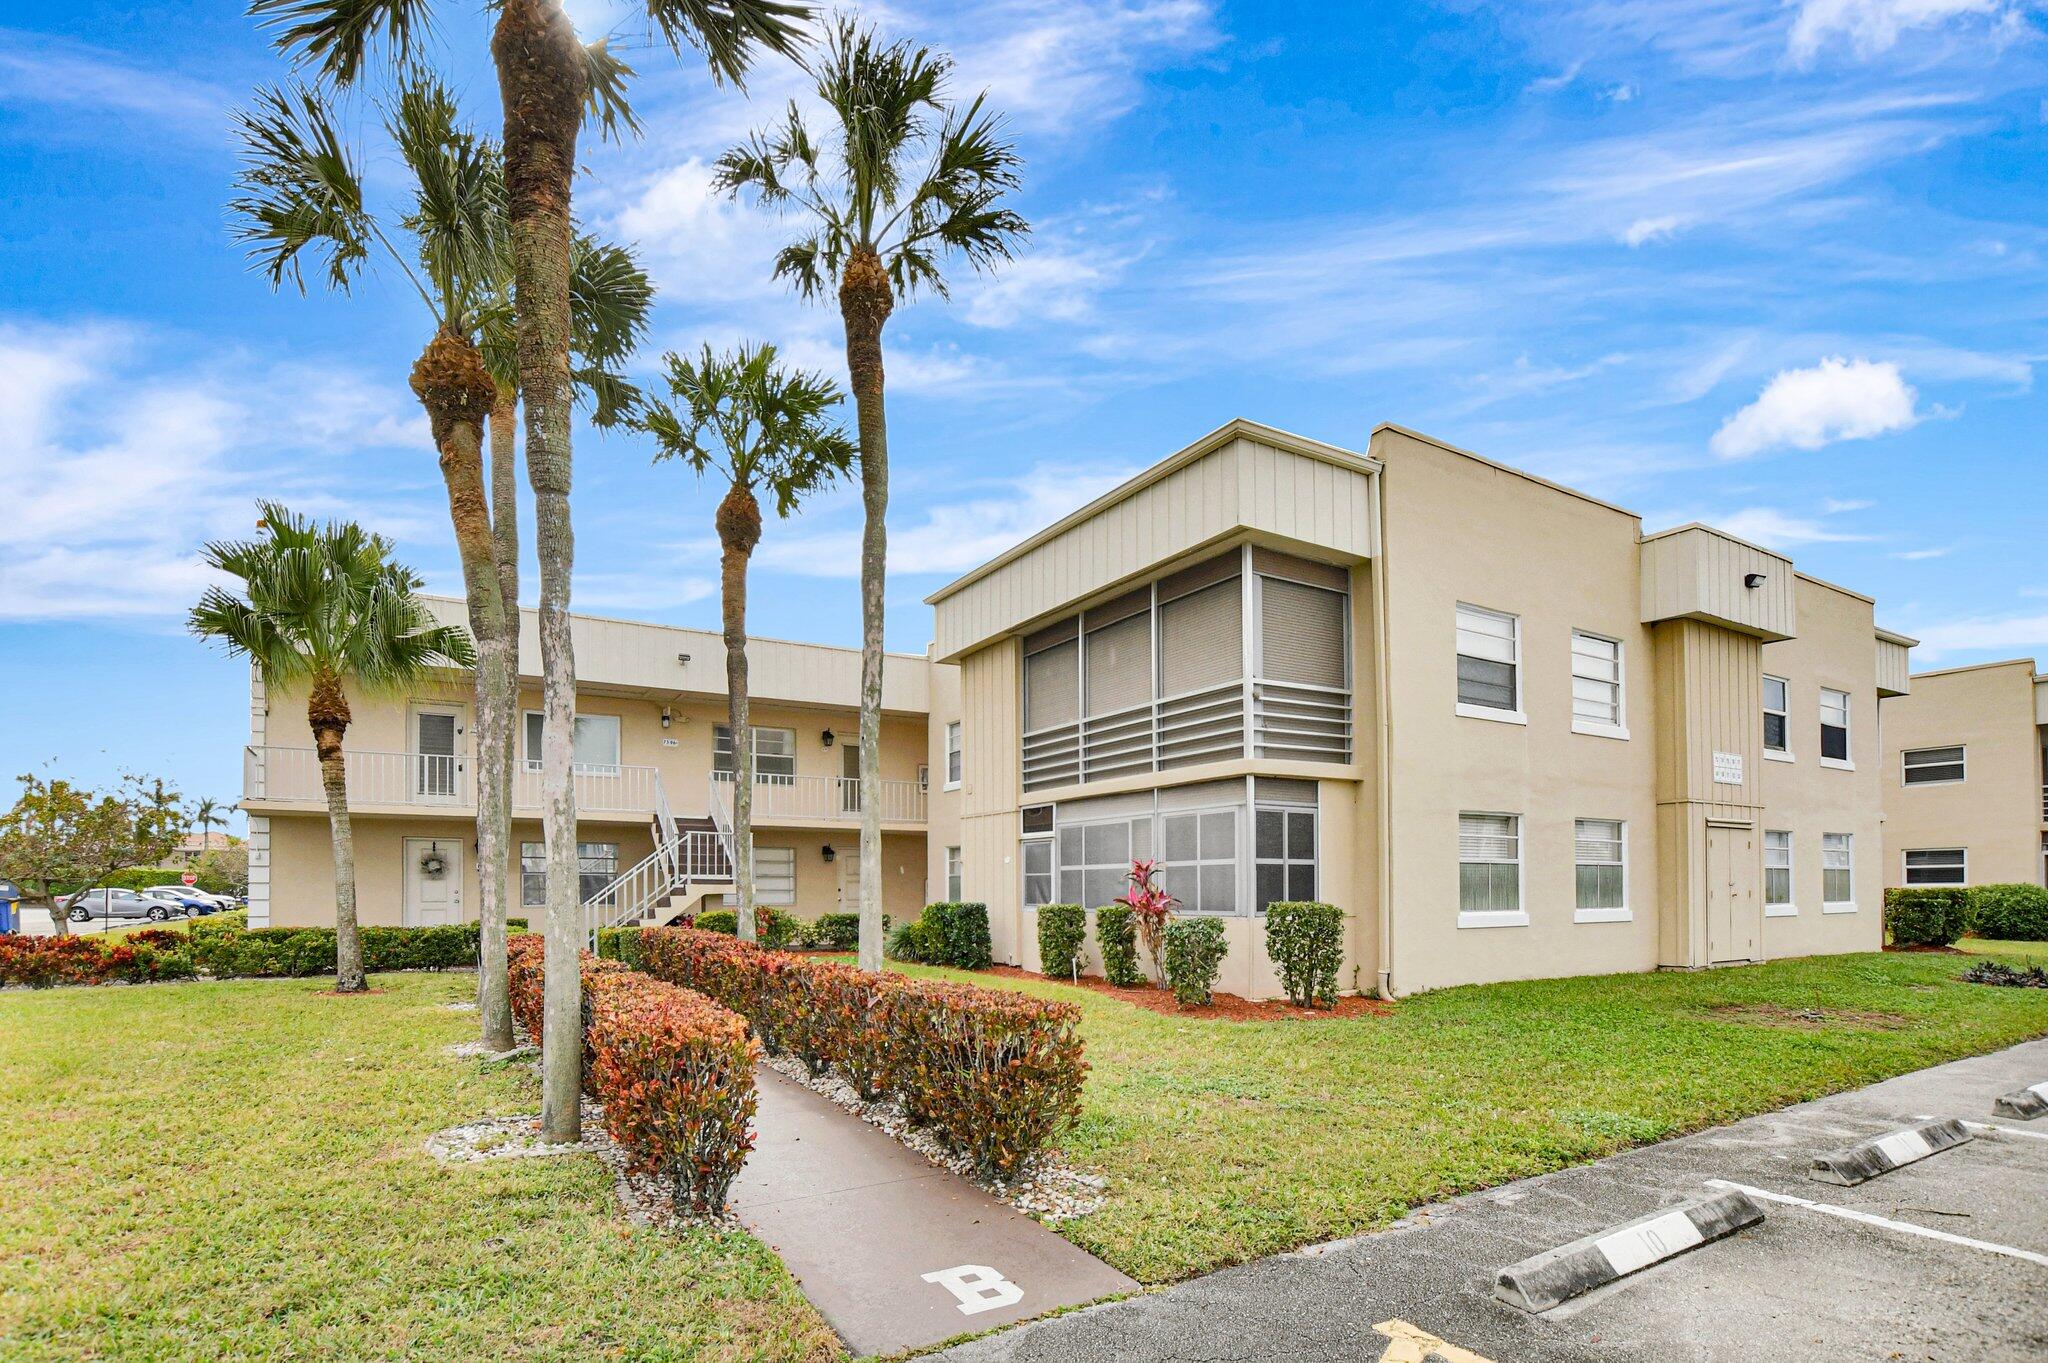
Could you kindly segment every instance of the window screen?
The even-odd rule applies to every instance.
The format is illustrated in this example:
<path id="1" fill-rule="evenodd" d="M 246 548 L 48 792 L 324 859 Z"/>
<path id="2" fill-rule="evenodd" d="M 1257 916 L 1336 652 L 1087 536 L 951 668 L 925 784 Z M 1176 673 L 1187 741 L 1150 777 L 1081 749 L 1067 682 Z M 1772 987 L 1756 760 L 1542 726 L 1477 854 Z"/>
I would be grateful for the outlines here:
<path id="1" fill-rule="evenodd" d="M 1763 745 L 1766 750 L 1780 752 L 1788 751 L 1788 684 L 1784 679 L 1767 675 L 1762 679 Z"/>
<path id="2" fill-rule="evenodd" d="M 1085 639 L 1087 714 L 1092 717 L 1120 711 L 1152 700 L 1150 632 L 1152 622 L 1148 611 L 1088 632 Z"/>
<path id="3" fill-rule="evenodd" d="M 1461 704 L 1511 711 L 1518 707 L 1518 618 L 1477 607 L 1460 604 L 1457 609 L 1457 700 Z"/>
<path id="4" fill-rule="evenodd" d="M 950 903 L 959 903 L 962 898 L 962 862 L 961 847 L 951 846 L 945 852 L 946 884 L 946 900 Z"/>
<path id="5" fill-rule="evenodd" d="M 1823 688 L 1820 692 L 1821 736 L 1821 754 L 1822 758 L 1847 761 L 1849 757 L 1849 731 L 1850 697 L 1844 692 Z"/>
<path id="6" fill-rule="evenodd" d="M 586 901 L 603 890 L 616 878 L 618 871 L 618 843 L 578 843 L 579 871 L 579 901 Z M 521 907 L 540 908 L 546 904 L 546 850 L 544 842 L 521 842 Z"/>
<path id="7" fill-rule="evenodd" d="M 1823 901 L 1829 905 L 1853 904 L 1853 834 L 1827 833 L 1823 835 Z"/>
<path id="8" fill-rule="evenodd" d="M 1075 722 L 1079 716 L 1078 642 L 1069 640 L 1026 657 L 1024 665 L 1025 695 L 1025 731 L 1030 732 Z"/>
<path id="9" fill-rule="evenodd" d="M 1520 818 L 1514 814 L 1464 813 L 1459 817 L 1460 913 L 1520 911 Z"/>
<path id="10" fill-rule="evenodd" d="M 1263 913 L 1271 903 L 1312 901 L 1317 898 L 1317 811 L 1311 808 L 1283 808 L 1259 807 L 1254 814 L 1255 910 Z"/>
<path id="11" fill-rule="evenodd" d="M 1127 889 L 1132 860 L 1152 858 L 1152 821 L 1149 815 L 1138 819 L 1061 826 L 1057 837 L 1060 901 L 1098 907 L 1122 895 Z"/>
<path id="12" fill-rule="evenodd" d="M 1345 622 L 1348 598 L 1345 594 L 1273 577 L 1260 577 L 1261 676 L 1267 679 L 1339 689 L 1346 685 Z"/>
<path id="13" fill-rule="evenodd" d="M 796 903 L 795 850 L 788 847 L 766 847 L 756 845 L 753 855 L 756 905 L 789 906 Z"/>
<path id="14" fill-rule="evenodd" d="M 1764 880 L 1765 902 L 1767 906 L 1791 905 L 1793 901 L 1792 870 L 1792 833 L 1787 830 L 1767 830 L 1764 835 Z"/>
<path id="15" fill-rule="evenodd" d="M 1238 906 L 1237 881 L 1238 809 L 1169 813 L 1161 818 L 1162 860 L 1158 883 L 1181 901 L 1181 910 L 1188 913 L 1235 914 Z"/>
<path id="16" fill-rule="evenodd" d="M 1909 850 L 1905 852 L 1904 869 L 1905 883 L 1910 886 L 1927 885 L 1962 885 L 1967 883 L 1966 850 L 1961 848 L 1943 849 Z"/>
<path id="17" fill-rule="evenodd" d="M 1573 720 L 1619 728 L 1623 721 L 1623 703 L 1621 673 L 1621 644 L 1614 640 L 1574 631 L 1572 638 Z"/>
<path id="18" fill-rule="evenodd" d="M 1234 577 L 1161 604 L 1160 611 L 1161 691 L 1163 696 L 1173 696 L 1241 680 L 1243 668 L 1242 593 L 1239 579 Z"/>
<path id="19" fill-rule="evenodd" d="M 1615 820 L 1578 819 L 1575 824 L 1576 906 L 1580 909 L 1623 909 L 1626 903 L 1624 876 L 1624 823 Z"/>
<path id="20" fill-rule="evenodd" d="M 1961 746 L 1908 750 L 1903 753 L 1903 783 L 1909 785 L 1957 782 L 1965 780 L 1965 748 Z"/>
<path id="21" fill-rule="evenodd" d="M 579 716 L 573 721 L 572 762 L 577 770 L 616 771 L 620 760 L 619 718 L 615 716 Z M 544 717 L 540 711 L 525 712 L 525 763 L 529 770 L 540 770 L 542 763 Z"/>
<path id="22" fill-rule="evenodd" d="M 792 784 L 795 770 L 795 731 L 791 729 L 753 727 L 752 732 L 756 783 Z M 731 726 L 720 724 L 713 727 L 712 768 L 714 772 L 733 775 L 736 768 Z"/>
<path id="23" fill-rule="evenodd" d="M 1053 842 L 1049 839 L 1031 839 L 1021 843 L 1021 862 L 1023 869 L 1023 902 L 1029 908 L 1053 902 Z"/>

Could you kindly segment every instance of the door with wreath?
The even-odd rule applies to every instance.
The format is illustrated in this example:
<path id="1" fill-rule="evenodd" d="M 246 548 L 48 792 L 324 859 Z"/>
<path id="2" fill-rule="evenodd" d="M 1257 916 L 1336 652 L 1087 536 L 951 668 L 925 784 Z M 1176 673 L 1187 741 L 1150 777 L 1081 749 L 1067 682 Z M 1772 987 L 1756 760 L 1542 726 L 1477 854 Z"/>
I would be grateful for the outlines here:
<path id="1" fill-rule="evenodd" d="M 406 838 L 404 846 L 406 873 L 403 925 L 413 927 L 458 923 L 462 921 L 463 843 L 457 839 Z"/>

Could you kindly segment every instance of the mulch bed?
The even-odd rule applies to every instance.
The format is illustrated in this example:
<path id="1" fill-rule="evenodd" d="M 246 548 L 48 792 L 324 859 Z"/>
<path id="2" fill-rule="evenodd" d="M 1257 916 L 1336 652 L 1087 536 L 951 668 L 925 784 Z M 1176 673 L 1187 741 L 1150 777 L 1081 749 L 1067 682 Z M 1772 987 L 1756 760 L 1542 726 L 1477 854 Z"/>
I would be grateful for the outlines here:
<path id="1" fill-rule="evenodd" d="M 1394 1009 L 1391 1003 L 1358 995 L 1340 995 L 1331 1009 L 1303 1009 L 1284 1000 L 1253 1002 L 1232 994 L 1217 992 L 1208 1007 L 1183 1008 L 1167 989 L 1149 985 L 1115 986 L 1096 976 L 1081 976 L 1077 986 L 1165 1015 L 1198 1020 L 1244 1021 L 1303 1020 L 1389 1015 Z M 1026 980 L 1042 980 L 1048 977 L 1007 965 L 995 965 L 985 972 L 999 977 Z"/>

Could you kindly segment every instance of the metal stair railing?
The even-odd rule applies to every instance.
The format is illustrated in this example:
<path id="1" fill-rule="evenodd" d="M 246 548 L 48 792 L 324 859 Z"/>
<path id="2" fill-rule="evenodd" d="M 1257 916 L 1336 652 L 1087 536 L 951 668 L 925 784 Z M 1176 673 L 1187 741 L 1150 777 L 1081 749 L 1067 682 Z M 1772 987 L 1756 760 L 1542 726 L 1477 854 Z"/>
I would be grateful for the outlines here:
<path id="1" fill-rule="evenodd" d="M 726 846 L 714 829 L 679 832 L 671 819 L 668 837 L 659 839 L 653 851 L 583 901 L 585 935 L 594 951 L 599 930 L 642 921 L 653 906 L 699 881 L 731 881 L 731 863 Z"/>

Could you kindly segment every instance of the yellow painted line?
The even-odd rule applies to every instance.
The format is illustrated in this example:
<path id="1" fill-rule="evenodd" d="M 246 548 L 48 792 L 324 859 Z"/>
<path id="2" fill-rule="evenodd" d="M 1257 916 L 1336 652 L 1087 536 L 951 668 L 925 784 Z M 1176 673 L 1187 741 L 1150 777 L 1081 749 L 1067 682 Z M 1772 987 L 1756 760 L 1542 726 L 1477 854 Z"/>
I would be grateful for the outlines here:
<path id="1" fill-rule="evenodd" d="M 1373 1329 L 1389 1341 L 1378 1363 L 1428 1363 L 1431 1359 L 1442 1363 L 1493 1363 L 1482 1356 L 1449 1343 L 1404 1321 L 1391 1320 L 1375 1324 Z"/>

